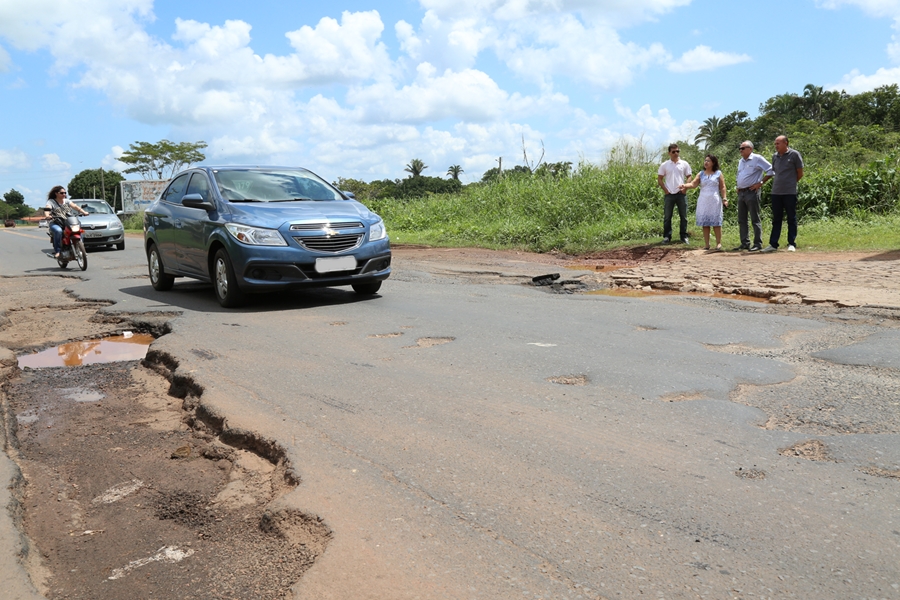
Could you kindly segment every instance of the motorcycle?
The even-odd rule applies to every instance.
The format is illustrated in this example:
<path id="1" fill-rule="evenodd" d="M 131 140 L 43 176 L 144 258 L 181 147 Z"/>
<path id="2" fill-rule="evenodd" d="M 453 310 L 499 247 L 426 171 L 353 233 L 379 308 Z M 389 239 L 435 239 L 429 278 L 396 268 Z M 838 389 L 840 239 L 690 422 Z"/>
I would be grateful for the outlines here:
<path id="1" fill-rule="evenodd" d="M 60 268 L 66 269 L 69 262 L 74 260 L 82 271 L 87 270 L 87 254 L 82 239 L 82 229 L 80 221 L 76 216 L 71 215 L 64 217 L 54 217 L 53 222 L 61 226 L 63 231 L 60 247 L 60 252 L 58 257 L 54 257 L 52 253 L 47 255 L 56 259 Z M 48 230 L 48 235 L 52 238 L 52 230 Z"/>

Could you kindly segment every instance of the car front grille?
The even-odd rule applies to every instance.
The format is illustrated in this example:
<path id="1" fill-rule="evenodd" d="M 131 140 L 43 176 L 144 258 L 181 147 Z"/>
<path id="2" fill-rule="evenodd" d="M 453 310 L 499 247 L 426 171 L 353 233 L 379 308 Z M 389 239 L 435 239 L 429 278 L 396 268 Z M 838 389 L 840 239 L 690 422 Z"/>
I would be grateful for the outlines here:
<path id="1" fill-rule="evenodd" d="M 356 233 L 352 234 L 339 234 L 327 236 L 303 237 L 295 236 L 295 240 L 304 248 L 312 251 L 323 252 L 336 253 L 350 250 L 359 246 L 364 237 L 364 233 Z"/>
<path id="2" fill-rule="evenodd" d="M 328 223 L 310 223 L 292 224 L 290 228 L 291 231 L 318 231 L 323 230 L 327 227 L 333 229 L 341 229 L 364 228 L 363 224 L 359 222 L 330 222 Z"/>
<path id="3" fill-rule="evenodd" d="M 108 225 L 104 224 L 94 225 L 95 224 L 90 224 L 84 225 L 83 223 L 82 228 L 86 230 L 97 230 L 106 229 Z"/>

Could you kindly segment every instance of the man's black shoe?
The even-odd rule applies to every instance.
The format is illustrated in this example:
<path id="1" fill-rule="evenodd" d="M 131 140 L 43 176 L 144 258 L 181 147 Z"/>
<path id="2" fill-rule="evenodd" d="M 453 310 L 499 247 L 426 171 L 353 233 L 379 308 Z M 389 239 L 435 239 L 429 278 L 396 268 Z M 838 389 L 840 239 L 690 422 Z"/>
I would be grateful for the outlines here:
<path id="1" fill-rule="evenodd" d="M 740 251 L 749 250 L 750 248 L 749 246 L 745 245 L 740 245 L 740 246 L 733 248 L 732 252 L 733 251 Z"/>
<path id="2" fill-rule="evenodd" d="M 662 243 L 663 244 L 670 244 L 671 241 L 670 238 L 666 237 L 667 238 L 663 238 Z"/>
<path id="3" fill-rule="evenodd" d="M 762 249 L 760 245 L 755 245 L 749 248 L 750 253 L 751 252 L 757 252 L 762 250 L 760 249 Z"/>

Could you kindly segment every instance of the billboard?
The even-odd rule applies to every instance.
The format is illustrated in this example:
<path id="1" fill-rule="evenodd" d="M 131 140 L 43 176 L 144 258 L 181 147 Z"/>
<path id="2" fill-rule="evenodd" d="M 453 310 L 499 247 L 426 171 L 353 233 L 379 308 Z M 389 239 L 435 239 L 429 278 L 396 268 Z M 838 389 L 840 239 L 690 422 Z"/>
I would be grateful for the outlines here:
<path id="1" fill-rule="evenodd" d="M 123 212 L 126 214 L 131 214 L 139 212 L 143 210 L 159 197 L 161 193 L 170 180 L 134 180 L 120 182 L 121 194 L 123 205 Z"/>

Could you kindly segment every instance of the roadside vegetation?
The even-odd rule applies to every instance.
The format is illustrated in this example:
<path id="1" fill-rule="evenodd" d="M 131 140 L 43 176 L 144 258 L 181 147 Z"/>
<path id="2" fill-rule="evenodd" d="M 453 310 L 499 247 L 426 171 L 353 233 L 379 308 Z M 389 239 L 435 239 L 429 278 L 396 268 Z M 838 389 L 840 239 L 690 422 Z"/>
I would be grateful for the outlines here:
<path id="1" fill-rule="evenodd" d="M 582 161 L 572 169 L 571 163 L 544 163 L 519 165 L 507 170 L 491 169 L 481 181 L 444 192 L 427 180 L 459 184 L 457 179 L 426 178 L 421 172 L 427 167 L 417 158 L 406 167 L 411 176 L 403 180 L 366 182 L 343 179 L 336 185 L 352 192 L 385 219 L 393 242 L 449 246 L 473 246 L 582 253 L 614 246 L 658 243 L 662 233 L 662 194 L 656 183 L 656 171 L 664 156 L 664 148 L 648 148 L 638 140 L 623 140 L 598 164 Z M 800 248 L 824 250 L 875 250 L 900 248 L 900 93 L 896 84 L 853 96 L 807 85 L 801 94 L 781 94 L 760 105 L 758 118 L 749 120 L 743 110 L 705 120 L 695 140 L 679 140 L 683 156 L 697 173 L 707 152 L 718 156 L 729 187 L 730 206 L 725 212 L 725 246 L 738 245 L 735 181 L 740 142 L 750 139 L 758 152 L 770 160 L 776 135 L 788 134 L 791 146 L 804 155 L 805 167 L 799 190 Z M 768 235 L 770 224 L 768 185 L 763 193 L 764 237 Z M 695 241 L 701 238 L 689 211 L 690 232 Z M 696 190 L 688 196 L 691 209 L 696 201 Z"/>

